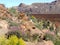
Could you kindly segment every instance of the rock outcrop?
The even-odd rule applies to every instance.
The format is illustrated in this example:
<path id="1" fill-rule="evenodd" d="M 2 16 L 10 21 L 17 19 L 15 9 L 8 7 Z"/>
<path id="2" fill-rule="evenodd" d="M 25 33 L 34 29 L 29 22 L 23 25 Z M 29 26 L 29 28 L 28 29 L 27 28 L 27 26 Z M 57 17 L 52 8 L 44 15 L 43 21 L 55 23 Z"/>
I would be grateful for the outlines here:
<path id="1" fill-rule="evenodd" d="M 0 4 L 0 18 L 8 18 L 6 17 L 11 18 L 11 14 L 12 15 L 8 10 L 3 4 Z"/>
<path id="2" fill-rule="evenodd" d="M 8 22 L 4 20 L 0 20 L 0 36 L 5 35 L 5 33 L 9 32 L 8 31 L 8 26 L 9 28 Z"/>
<path id="3" fill-rule="evenodd" d="M 26 5 L 23 3 L 22 3 L 18 6 L 15 8 L 21 12 L 29 13 L 36 14 L 60 14 L 60 7 L 59 9 L 60 5 L 60 0 L 56 0 L 50 3 L 33 3 L 30 5 Z"/>

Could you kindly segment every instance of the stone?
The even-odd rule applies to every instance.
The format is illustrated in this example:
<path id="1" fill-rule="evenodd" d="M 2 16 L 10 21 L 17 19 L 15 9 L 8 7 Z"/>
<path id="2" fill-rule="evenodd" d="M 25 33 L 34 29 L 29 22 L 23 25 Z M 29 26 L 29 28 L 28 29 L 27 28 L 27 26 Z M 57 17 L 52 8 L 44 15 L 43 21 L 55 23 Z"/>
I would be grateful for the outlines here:
<path id="1" fill-rule="evenodd" d="M 0 20 L 0 36 L 4 35 L 9 31 L 8 26 L 9 28 L 8 22 L 4 20 Z"/>

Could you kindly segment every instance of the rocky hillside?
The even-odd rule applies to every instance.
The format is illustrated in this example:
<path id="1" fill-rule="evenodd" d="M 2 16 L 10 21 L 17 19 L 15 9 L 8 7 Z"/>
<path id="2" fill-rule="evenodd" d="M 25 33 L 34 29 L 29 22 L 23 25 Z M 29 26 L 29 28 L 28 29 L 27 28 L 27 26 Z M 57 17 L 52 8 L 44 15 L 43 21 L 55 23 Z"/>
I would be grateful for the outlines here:
<path id="1" fill-rule="evenodd" d="M 31 5 L 27 5 L 23 3 L 22 2 L 19 6 L 15 7 L 15 8 L 21 12 L 29 13 L 36 14 L 60 14 L 60 0 L 56 0 L 50 3 L 32 3 Z"/>
<path id="2" fill-rule="evenodd" d="M 0 45 L 60 45 L 60 25 L 58 28 L 58 25 L 57 27 L 55 23 L 48 20 L 42 19 L 39 20 L 37 19 L 33 16 L 29 16 L 26 14 L 28 12 L 25 13 L 20 12 L 14 9 L 15 8 L 11 8 L 7 9 L 3 4 L 0 4 Z M 19 5 L 22 9 L 23 8 L 24 11 L 26 9 L 24 8 L 28 9 L 30 7 L 28 6 L 25 7 L 25 4 L 21 5 L 23 4 Z M 19 10 L 22 11 L 22 10 L 23 9 Z M 31 8 L 30 9 L 32 12 Z M 28 10 L 25 11 L 28 11 L 30 13 Z M 34 5 L 33 3 L 32 5 Z"/>
<path id="3" fill-rule="evenodd" d="M 2 4 L 0 4 L 0 18 L 10 18 L 11 19 L 12 14 L 10 13 L 6 7 Z"/>
<path id="4" fill-rule="evenodd" d="M 56 32 L 55 31 L 56 31 L 56 27 L 55 27 L 55 24 L 54 24 L 51 22 L 47 20 L 47 21 L 41 20 L 39 21 L 33 15 L 32 17 L 28 17 L 25 13 L 21 13 L 19 16 L 17 16 L 18 19 L 17 20 L 18 20 L 18 22 L 13 20 L 9 20 L 8 21 L 6 19 L 2 19 L 0 20 L 0 39 L 2 39 L 2 40 L 0 40 L 0 44 L 6 45 L 9 44 L 11 45 L 14 44 L 17 45 L 18 43 L 19 45 L 54 45 L 55 43 L 53 43 L 55 40 L 54 39 L 56 39 L 54 38 L 56 36 Z M 51 37 L 52 39 L 50 39 L 50 37 L 49 37 L 51 35 Z M 5 36 L 1 38 L 1 36 Z M 51 40 L 53 39 L 54 41 Z M 19 40 L 20 42 L 17 41 Z M 52 28 L 51 30 L 50 28 Z M 48 40 L 47 38 L 49 38 Z M 48 34 L 48 35 L 45 35 Z M 17 18 L 15 17 L 15 18 Z M 45 37 L 45 36 L 47 36 Z M 20 39 L 22 39 L 20 40 Z M 22 40 L 24 40 L 22 41 Z M 5 41 L 3 42 L 3 41 Z M 12 42 L 14 42 L 12 43 Z M 21 44 L 21 43 L 23 43 Z M 53 25 L 52 24 L 53 24 Z M 15 36 L 14 36 L 15 35 Z M 49 36 L 48 36 L 49 35 Z M 53 38 L 54 38 L 54 39 Z"/>

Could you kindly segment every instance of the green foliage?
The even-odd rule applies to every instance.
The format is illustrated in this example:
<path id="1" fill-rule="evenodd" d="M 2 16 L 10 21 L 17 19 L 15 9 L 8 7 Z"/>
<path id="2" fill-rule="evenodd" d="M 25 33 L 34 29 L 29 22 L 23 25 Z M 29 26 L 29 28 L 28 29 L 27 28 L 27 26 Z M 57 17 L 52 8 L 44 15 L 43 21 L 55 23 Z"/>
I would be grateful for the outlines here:
<path id="1" fill-rule="evenodd" d="M 56 35 L 60 36 L 60 35 L 57 34 L 60 33 L 60 26 L 56 28 Z"/>
<path id="2" fill-rule="evenodd" d="M 45 40 L 50 40 L 54 42 L 55 42 L 56 38 L 56 37 L 50 34 L 46 34 L 45 36 Z"/>
<path id="3" fill-rule="evenodd" d="M 57 38 L 54 44 L 55 45 L 60 45 L 60 39 L 58 40 Z"/>
<path id="4" fill-rule="evenodd" d="M 34 23 L 37 28 L 42 29 L 43 27 L 43 20 L 42 20 L 38 22 L 38 20 L 33 16 L 31 16 L 31 19 Z"/>
<path id="5" fill-rule="evenodd" d="M 45 28 L 50 30 L 51 31 L 55 30 L 54 29 L 54 25 L 51 21 L 47 20 L 44 20 L 40 19 L 39 21 L 33 16 L 31 16 L 31 19 L 34 23 L 36 27 L 42 30 L 42 29 L 46 29 Z"/>
<path id="6" fill-rule="evenodd" d="M 51 40 L 54 44 L 55 45 L 60 45 L 60 38 L 56 35 L 54 36 L 50 34 L 46 34 L 45 38 L 47 39 L 45 40 Z"/>
<path id="7" fill-rule="evenodd" d="M 13 8 L 12 7 L 9 11 L 12 13 L 15 13 L 17 11 Z"/>
<path id="8" fill-rule="evenodd" d="M 22 45 L 26 45 L 23 39 L 21 37 L 18 42 L 20 43 L 17 44 Z"/>
<path id="9" fill-rule="evenodd" d="M 15 22 L 11 21 L 9 22 L 10 24 L 10 26 L 18 26 L 19 24 Z"/>
<path id="10" fill-rule="evenodd" d="M 32 37 L 33 42 L 34 41 L 37 40 L 38 42 L 39 38 L 39 35 L 38 34 L 34 34 Z"/>
<path id="11" fill-rule="evenodd" d="M 35 23 L 37 23 L 37 19 L 33 16 L 31 16 L 32 21 Z"/>
<path id="12" fill-rule="evenodd" d="M 51 23 L 47 20 L 44 20 L 43 23 L 43 28 L 47 28 L 50 24 Z"/>
<path id="13" fill-rule="evenodd" d="M 9 40 L 9 36 L 10 37 L 13 35 L 15 35 L 19 38 L 23 37 L 21 36 L 23 35 L 19 32 L 21 31 L 16 31 L 18 30 L 14 31 L 11 31 L 7 33 L 6 32 L 6 36 Z"/>
<path id="14" fill-rule="evenodd" d="M 3 17 L 0 19 L 5 20 L 7 19 L 7 17 Z"/>
<path id="15" fill-rule="evenodd" d="M 9 11 L 12 15 L 13 16 L 18 16 L 19 13 L 15 10 L 17 9 L 11 8 L 10 7 Z"/>
<path id="16" fill-rule="evenodd" d="M 4 37 L 0 37 L 0 45 L 8 45 L 8 39 L 7 39 Z"/>
<path id="17" fill-rule="evenodd" d="M 9 44 L 12 45 L 17 45 L 18 43 L 18 38 L 16 36 L 12 35 L 9 39 Z"/>
<path id="18" fill-rule="evenodd" d="M 42 20 L 34 25 L 36 26 L 36 27 L 42 30 L 43 28 L 43 21 Z"/>
<path id="19" fill-rule="evenodd" d="M 31 42 L 34 41 L 32 42 L 37 41 L 39 40 L 39 34 L 35 34 L 31 35 L 30 31 L 27 31 L 24 36 L 23 34 L 22 37 L 25 41 L 29 41 Z"/>

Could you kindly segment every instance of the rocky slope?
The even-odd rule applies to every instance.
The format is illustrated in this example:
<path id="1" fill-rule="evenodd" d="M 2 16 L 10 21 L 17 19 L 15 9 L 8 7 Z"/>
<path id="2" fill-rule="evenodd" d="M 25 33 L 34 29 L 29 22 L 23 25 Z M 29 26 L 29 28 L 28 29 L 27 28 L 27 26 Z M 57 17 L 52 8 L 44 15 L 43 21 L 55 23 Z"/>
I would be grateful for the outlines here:
<path id="1" fill-rule="evenodd" d="M 11 10 L 11 12 L 7 8 L 6 9 L 4 5 L 1 4 L 0 6 L 0 13 L 1 15 L 0 15 L 0 37 L 1 35 L 4 36 L 5 35 L 5 38 L 11 37 L 11 35 L 16 35 L 18 38 L 22 38 L 25 41 L 26 45 L 54 45 L 56 43 L 55 41 L 56 41 L 56 38 L 57 36 L 60 37 L 60 34 L 59 34 L 60 32 L 59 31 L 60 31 L 60 29 L 56 28 L 55 24 L 49 21 L 49 20 L 40 20 L 39 22 L 34 16 L 32 16 L 30 17 L 26 15 L 25 13 L 19 13 L 19 11 L 18 12 L 16 12 L 16 16 L 13 16 L 15 13 L 14 13 L 16 10 L 13 11 Z M 22 5 L 25 7 L 25 4 Z M 14 39 L 16 43 L 16 40 Z M 57 38 L 58 39 L 60 40 L 59 38 Z M 22 6 L 21 4 L 20 6 Z M 58 43 L 60 43 L 59 41 Z M 12 42 L 12 39 L 11 42 Z M 11 13 L 13 13 L 11 14 Z M 18 33 L 18 32 L 20 32 Z M 53 42 L 55 42 L 53 43 Z M 27 8 L 28 9 L 28 8 Z M 17 14 L 18 13 L 18 14 Z M 60 28 L 60 27 L 59 27 Z M 59 33 L 58 32 L 59 32 Z M 17 41 L 18 42 L 18 41 Z M 3 43 L 3 42 L 2 42 Z M 4 43 L 5 44 L 5 43 Z"/>
<path id="2" fill-rule="evenodd" d="M 30 42 L 33 41 L 34 38 L 32 36 L 37 35 L 37 36 L 40 36 L 40 38 L 38 37 L 39 39 L 41 38 L 43 40 L 45 33 L 48 32 L 43 30 L 42 32 L 38 27 L 35 26 L 35 23 L 32 21 L 32 19 L 30 19 L 25 13 L 21 13 L 21 14 L 19 14 L 19 15 L 13 18 L 11 15 L 11 13 L 9 12 L 9 10 L 2 5 L 0 5 L 0 13 L 1 15 L 0 15 L 0 36 L 4 36 L 5 34 L 6 36 L 9 35 L 10 30 L 12 33 L 11 34 L 13 34 L 13 31 L 18 31 L 21 32 L 23 39 L 25 38 L 26 39 L 26 37 L 24 37 L 25 35 L 27 36 L 28 43 L 27 41 L 25 41 L 26 42 L 26 45 L 32 44 L 31 45 L 37 45 L 38 44 L 38 45 L 41 45 L 41 44 L 44 45 L 44 44 L 47 44 L 48 41 L 42 41 L 42 42 L 38 42 L 36 43 L 36 41 L 33 42 Z M 17 17 L 17 21 L 14 21 L 14 19 L 16 19 L 16 17 Z M 53 42 L 51 41 L 52 44 L 49 45 L 53 45 Z M 14 34 L 17 34 L 17 33 L 14 33 Z M 28 35 L 26 35 L 27 33 Z M 11 20 L 11 19 L 13 19 Z M 19 21 L 17 22 L 17 21 Z M 19 35 L 18 35 L 19 36 Z M 9 37 L 9 36 L 8 36 Z M 38 40 L 38 39 L 37 39 Z"/>
<path id="3" fill-rule="evenodd" d="M 7 17 L 11 19 L 12 14 L 10 13 L 6 7 L 2 4 L 0 4 L 0 18 L 6 18 Z"/>
<path id="4" fill-rule="evenodd" d="M 15 8 L 21 12 L 29 13 L 36 14 L 60 14 L 60 7 L 59 9 L 60 5 L 60 0 L 56 0 L 50 3 L 32 3 L 31 5 L 27 5 L 23 3 L 22 2 L 19 6 L 15 7 Z"/>

